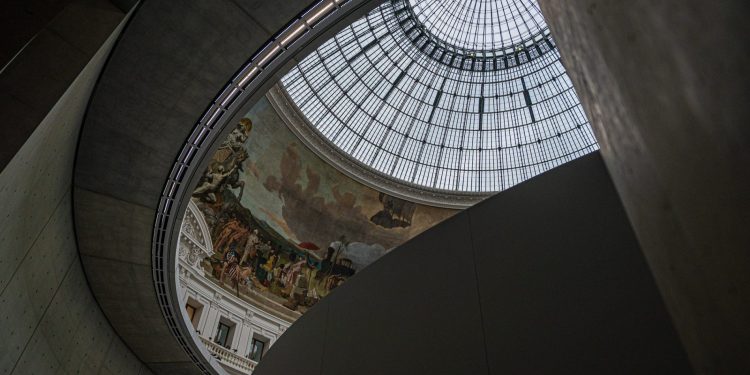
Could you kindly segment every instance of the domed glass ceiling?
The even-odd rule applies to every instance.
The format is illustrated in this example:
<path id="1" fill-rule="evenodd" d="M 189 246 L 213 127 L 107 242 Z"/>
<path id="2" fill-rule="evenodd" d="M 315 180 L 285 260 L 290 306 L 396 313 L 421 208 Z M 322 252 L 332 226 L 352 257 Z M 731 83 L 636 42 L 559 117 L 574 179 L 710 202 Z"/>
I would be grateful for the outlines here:
<path id="1" fill-rule="evenodd" d="M 538 35 L 543 35 L 547 27 L 537 3 L 532 0 L 487 0 L 465 1 L 443 0 L 408 0 L 409 11 L 424 30 L 429 33 L 436 39 L 442 41 L 447 45 L 459 50 L 476 51 L 496 51 L 515 46 L 533 38 Z"/>
<path id="2" fill-rule="evenodd" d="M 560 57 L 535 1 L 527 0 L 393 0 L 388 1 L 340 32 L 304 59 L 281 80 L 286 92 L 318 133 L 364 167 L 412 187 L 445 192 L 496 192 L 507 188 L 544 171 L 593 151 L 598 147 L 572 85 L 560 61 Z"/>

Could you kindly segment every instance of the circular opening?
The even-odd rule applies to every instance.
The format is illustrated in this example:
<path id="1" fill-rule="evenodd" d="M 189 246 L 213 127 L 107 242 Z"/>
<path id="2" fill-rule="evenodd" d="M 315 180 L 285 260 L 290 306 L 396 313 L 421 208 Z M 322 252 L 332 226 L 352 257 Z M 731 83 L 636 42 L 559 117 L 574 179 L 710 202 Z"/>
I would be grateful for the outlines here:
<path id="1" fill-rule="evenodd" d="M 314 132 L 309 141 L 324 158 L 342 165 L 340 169 L 351 171 L 361 167 L 376 175 L 362 173 L 364 183 L 380 187 L 383 179 L 393 180 L 391 195 L 412 197 L 416 191 L 461 199 L 470 194 L 487 194 L 500 191 L 596 149 L 597 145 L 574 90 L 551 40 L 498 60 L 478 60 L 456 54 L 450 55 L 432 43 L 421 41 L 403 15 L 412 8 L 399 0 L 385 3 L 343 30 L 308 56 L 282 78 L 283 87 L 303 117 Z M 545 26 L 534 1 L 471 1 L 459 2 L 410 0 L 420 15 L 423 11 L 434 31 L 470 44 L 485 32 L 486 47 L 519 41 Z M 512 18 L 515 26 L 508 30 Z"/>
<path id="2" fill-rule="evenodd" d="M 425 31 L 444 44 L 460 50 L 479 51 L 487 52 L 501 50 L 522 44 L 545 32 L 547 27 L 536 0 L 408 0 L 409 7 L 413 15 Z"/>

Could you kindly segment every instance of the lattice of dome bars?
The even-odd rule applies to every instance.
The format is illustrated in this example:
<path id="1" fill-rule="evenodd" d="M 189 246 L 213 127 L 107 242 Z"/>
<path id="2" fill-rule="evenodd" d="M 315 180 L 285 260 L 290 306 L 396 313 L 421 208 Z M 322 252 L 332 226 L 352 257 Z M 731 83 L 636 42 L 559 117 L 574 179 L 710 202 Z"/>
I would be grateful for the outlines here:
<path id="1" fill-rule="evenodd" d="M 501 191 L 547 170 L 599 149 L 576 94 L 550 38 L 544 42 L 551 46 L 545 52 L 514 59 L 515 63 L 496 69 L 477 68 L 473 62 L 447 63 L 433 54 L 427 54 L 409 37 L 399 21 L 393 2 L 386 2 L 336 35 L 304 59 L 282 79 L 282 84 L 296 105 L 322 136 L 361 163 L 384 175 L 427 188 L 446 191 L 489 192 Z"/>
<path id="2" fill-rule="evenodd" d="M 547 27 L 538 4 L 535 0 L 474 0 L 466 1 L 444 0 L 401 0 L 406 6 L 420 25 L 436 39 L 459 50 L 474 51 L 496 51 L 510 48 L 545 34 Z"/>

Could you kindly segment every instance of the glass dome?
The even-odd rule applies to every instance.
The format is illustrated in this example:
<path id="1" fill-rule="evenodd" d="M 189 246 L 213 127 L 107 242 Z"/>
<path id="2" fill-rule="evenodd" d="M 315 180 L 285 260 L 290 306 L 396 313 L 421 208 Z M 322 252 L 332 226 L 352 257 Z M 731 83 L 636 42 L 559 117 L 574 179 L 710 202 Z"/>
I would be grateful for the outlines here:
<path id="1" fill-rule="evenodd" d="M 466 1 L 444 0 L 408 0 L 408 10 L 422 28 L 436 39 L 458 50 L 475 51 L 498 51 L 513 47 L 543 35 L 547 29 L 546 24 L 536 1 L 530 0 L 482 0 Z"/>
<path id="2" fill-rule="evenodd" d="M 413 188 L 452 193 L 489 193 L 503 190 L 544 171 L 593 151 L 598 147 L 573 87 L 560 61 L 560 56 L 534 0 L 476 0 L 472 1 L 392 0 L 383 4 L 340 32 L 304 59 L 281 80 L 287 94 L 319 136 L 355 160 L 363 167 Z"/>

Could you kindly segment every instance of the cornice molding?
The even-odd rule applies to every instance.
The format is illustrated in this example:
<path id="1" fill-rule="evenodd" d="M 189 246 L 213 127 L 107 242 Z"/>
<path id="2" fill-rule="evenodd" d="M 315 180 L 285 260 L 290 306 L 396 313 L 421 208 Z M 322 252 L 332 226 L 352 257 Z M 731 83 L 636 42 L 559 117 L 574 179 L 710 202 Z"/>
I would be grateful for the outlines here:
<path id="1" fill-rule="evenodd" d="M 376 170 L 360 162 L 353 157 L 345 153 L 326 139 L 310 122 L 289 96 L 281 83 L 276 83 L 265 96 L 285 124 L 296 136 L 306 146 L 315 154 L 341 172 L 357 181 L 378 191 L 406 200 L 426 205 L 454 209 L 463 209 L 471 206 L 490 196 L 493 192 L 463 192 L 434 189 L 414 184 L 394 178 Z"/>

